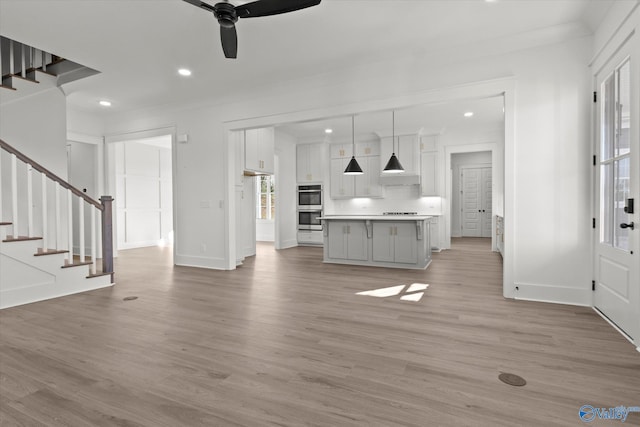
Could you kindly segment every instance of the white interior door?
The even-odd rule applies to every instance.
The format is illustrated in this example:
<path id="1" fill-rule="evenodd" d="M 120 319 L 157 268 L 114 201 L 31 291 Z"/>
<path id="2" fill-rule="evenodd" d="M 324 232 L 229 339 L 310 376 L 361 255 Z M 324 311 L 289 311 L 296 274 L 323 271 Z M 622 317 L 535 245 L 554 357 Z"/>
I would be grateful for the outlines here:
<path id="1" fill-rule="evenodd" d="M 461 182 L 462 216 L 461 233 L 463 237 L 491 237 L 491 206 L 492 194 L 491 185 L 492 179 L 490 167 L 462 167 L 461 171 L 460 184 Z"/>
<path id="2" fill-rule="evenodd" d="M 482 179 L 481 183 L 482 187 L 482 224 L 481 229 L 482 237 L 491 237 L 492 233 L 492 170 L 489 166 L 481 169 L 481 175 Z"/>
<path id="3" fill-rule="evenodd" d="M 639 77 L 638 56 L 629 56 L 630 46 L 638 41 L 632 38 L 625 45 L 596 76 L 598 91 L 598 128 L 595 195 L 596 211 L 596 224 L 594 260 L 595 279 L 594 304 L 596 308 L 639 344 L 640 335 L 640 248 L 638 224 L 639 174 L 639 125 L 638 121 Z M 629 213 L 630 200 L 635 200 L 634 213 Z"/>
<path id="4" fill-rule="evenodd" d="M 480 168 L 463 168 L 461 171 L 461 180 L 462 216 L 461 233 L 463 237 L 481 237 L 482 233 L 482 229 L 481 225 L 482 221 L 481 214 L 482 209 L 481 174 Z"/>

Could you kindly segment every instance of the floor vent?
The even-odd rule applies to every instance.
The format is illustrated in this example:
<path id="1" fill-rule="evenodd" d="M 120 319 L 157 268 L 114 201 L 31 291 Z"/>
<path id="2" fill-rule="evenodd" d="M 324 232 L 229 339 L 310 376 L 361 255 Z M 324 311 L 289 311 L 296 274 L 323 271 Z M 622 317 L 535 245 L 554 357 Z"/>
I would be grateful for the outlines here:
<path id="1" fill-rule="evenodd" d="M 501 381 L 509 385 L 514 386 L 522 386 L 526 385 L 526 380 L 523 378 L 517 375 L 510 373 L 501 373 L 498 377 Z"/>

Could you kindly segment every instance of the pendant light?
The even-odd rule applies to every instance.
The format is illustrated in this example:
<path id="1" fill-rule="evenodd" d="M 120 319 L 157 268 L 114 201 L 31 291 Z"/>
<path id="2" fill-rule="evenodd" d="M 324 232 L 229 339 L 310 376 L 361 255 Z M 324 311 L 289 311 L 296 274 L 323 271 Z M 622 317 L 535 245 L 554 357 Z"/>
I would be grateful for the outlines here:
<path id="1" fill-rule="evenodd" d="M 404 172 L 404 168 L 403 168 L 395 154 L 395 111 L 392 111 L 392 155 L 390 158 L 383 171 L 383 173 L 400 173 Z"/>
<path id="2" fill-rule="evenodd" d="M 355 158 L 355 146 L 354 123 L 354 116 L 352 116 L 352 157 L 344 171 L 344 175 L 360 175 L 364 173 Z"/>

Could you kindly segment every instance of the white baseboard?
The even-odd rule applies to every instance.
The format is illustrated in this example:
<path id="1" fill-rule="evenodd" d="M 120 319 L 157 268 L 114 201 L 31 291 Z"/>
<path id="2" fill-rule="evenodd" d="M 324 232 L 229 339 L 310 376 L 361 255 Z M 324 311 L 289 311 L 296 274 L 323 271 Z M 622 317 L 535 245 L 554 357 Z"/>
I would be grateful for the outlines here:
<path id="1" fill-rule="evenodd" d="M 516 283 L 514 288 L 513 295 L 515 299 L 552 303 L 581 306 L 593 307 L 593 297 L 591 289 L 582 289 L 549 285 Z"/>
<path id="2" fill-rule="evenodd" d="M 113 283 L 107 283 L 110 279 L 110 275 L 89 279 L 94 282 L 84 281 L 80 284 L 63 286 L 59 283 L 48 283 L 8 290 L 0 292 L 0 309 L 3 309 L 26 304 L 52 299 L 113 286 Z"/>
<path id="3" fill-rule="evenodd" d="M 205 257 L 175 254 L 175 264 L 179 266 L 195 267 L 202 268 L 221 270 L 228 270 L 225 259 L 223 258 L 219 258 Z"/>
<path id="4" fill-rule="evenodd" d="M 280 247 L 277 249 L 286 249 L 298 246 L 298 244 L 297 239 L 290 239 L 289 240 L 281 241 L 280 243 Z"/>

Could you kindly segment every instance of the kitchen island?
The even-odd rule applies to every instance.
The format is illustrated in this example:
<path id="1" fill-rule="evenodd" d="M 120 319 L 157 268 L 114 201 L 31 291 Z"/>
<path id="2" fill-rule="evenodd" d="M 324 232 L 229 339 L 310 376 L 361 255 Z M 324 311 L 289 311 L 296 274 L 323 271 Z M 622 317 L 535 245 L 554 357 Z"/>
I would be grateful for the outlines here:
<path id="1" fill-rule="evenodd" d="M 429 234 L 429 222 L 430 216 L 422 215 L 328 215 L 320 218 L 323 223 L 324 249 L 324 263 L 333 263 L 399 268 L 414 269 L 426 269 L 431 261 L 431 248 Z"/>

